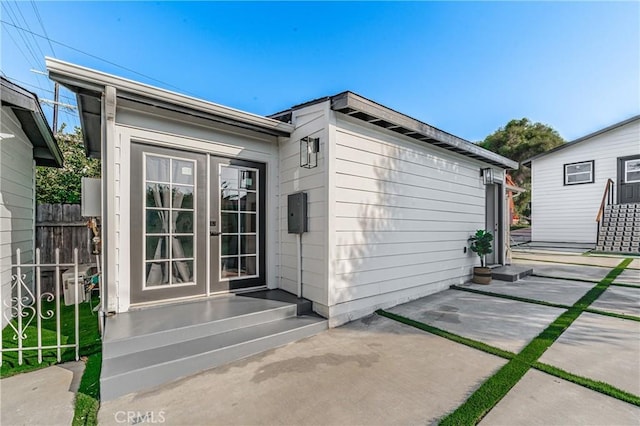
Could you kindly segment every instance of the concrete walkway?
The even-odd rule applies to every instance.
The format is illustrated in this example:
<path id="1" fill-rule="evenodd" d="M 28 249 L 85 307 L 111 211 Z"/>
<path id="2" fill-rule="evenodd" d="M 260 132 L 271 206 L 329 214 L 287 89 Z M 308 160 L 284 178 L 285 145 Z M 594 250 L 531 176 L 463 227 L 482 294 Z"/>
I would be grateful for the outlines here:
<path id="1" fill-rule="evenodd" d="M 27 373 L 17 375 L 0 380 L 0 423 L 4 426 L 14 426 L 23 425 L 27 426 L 46 425 L 70 425 L 73 419 L 75 395 L 85 366 L 83 361 L 62 364 Z"/>
<path id="2" fill-rule="evenodd" d="M 489 377 L 505 364 L 506 360 L 377 315 L 372 316 L 280 348 L 195 375 L 149 391 L 132 394 L 102 404 L 99 414 L 99 424 L 111 425 L 151 423 L 173 425 L 280 425 L 433 424 L 460 405 Z M 593 287 L 594 283 L 552 278 L 528 277 L 515 283 L 495 281 L 489 285 L 466 284 L 466 288 L 496 294 L 478 294 L 452 289 L 388 309 L 394 313 L 509 351 L 518 352 L 566 309 L 504 299 L 513 296 L 570 306 Z M 640 407 L 536 370 L 530 370 L 482 420 L 483 425 L 604 424 L 640 425 Z M 543 354 L 540 361 L 580 376 L 605 383 L 640 396 L 640 322 L 584 312 Z M 73 416 L 74 373 L 60 366 L 0 380 L 1 425 L 69 425 Z M 640 315 L 640 287 L 610 286 L 593 305 L 594 309 L 634 316 Z M 609 273 L 607 268 L 547 263 L 559 275 L 595 279 Z"/>
<path id="3" fill-rule="evenodd" d="M 133 394 L 102 404 L 99 416 L 100 424 L 121 424 L 123 415 L 133 415 L 130 424 L 161 417 L 168 424 L 313 424 L 332 425 L 355 424 L 431 424 L 456 408 L 487 378 L 507 361 L 379 316 L 373 316 L 290 345 L 185 379 L 148 392 Z M 558 278 L 529 277 L 515 283 L 495 281 L 487 286 L 467 284 L 467 288 L 496 293 L 496 295 L 476 294 L 452 289 L 389 309 L 394 313 L 503 349 L 518 352 L 566 310 L 506 299 L 499 295 L 514 296 L 571 306 L 596 284 Z M 578 385 L 531 369 L 525 376 L 483 420 L 482 425 L 610 424 L 640 424 L 640 408 Z M 640 322 L 585 313 L 546 351 L 541 361 L 585 377 L 605 382 L 632 393 L 640 394 Z M 636 315 L 640 289 L 611 286 L 592 308 Z M 533 267 L 553 276 L 601 280 L 611 268 L 538 262 Z"/>
<path id="4" fill-rule="evenodd" d="M 379 316 L 375 315 L 298 342 L 146 392 L 131 395 L 103 403 L 99 415 L 100 425 L 119 425 L 125 413 L 148 413 L 157 419 L 162 415 L 167 424 L 202 425 L 355 425 L 420 424 L 431 423 L 457 407 L 489 376 L 504 364 L 504 360 Z"/>

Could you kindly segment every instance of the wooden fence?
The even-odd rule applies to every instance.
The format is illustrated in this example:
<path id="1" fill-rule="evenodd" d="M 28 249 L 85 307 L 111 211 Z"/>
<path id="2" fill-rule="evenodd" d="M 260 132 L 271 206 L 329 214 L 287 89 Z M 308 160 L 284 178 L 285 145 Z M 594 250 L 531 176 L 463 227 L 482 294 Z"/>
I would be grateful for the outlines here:
<path id="1" fill-rule="evenodd" d="M 41 249 L 41 262 L 45 264 L 55 262 L 55 250 L 60 248 L 60 263 L 72 263 L 74 259 L 74 248 L 78 249 L 79 263 L 95 263 L 95 257 L 92 253 L 92 243 L 93 233 L 87 226 L 87 218 L 81 217 L 81 206 L 73 204 L 41 204 L 36 207 L 36 247 Z"/>

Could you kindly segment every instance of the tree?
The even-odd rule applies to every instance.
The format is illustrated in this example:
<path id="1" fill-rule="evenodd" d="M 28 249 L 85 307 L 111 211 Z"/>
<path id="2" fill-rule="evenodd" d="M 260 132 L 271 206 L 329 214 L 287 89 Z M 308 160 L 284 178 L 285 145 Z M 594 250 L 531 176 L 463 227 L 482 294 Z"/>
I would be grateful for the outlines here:
<path id="1" fill-rule="evenodd" d="M 100 178 L 100 161 L 96 159 L 90 159 L 86 157 L 83 145 L 81 130 L 76 127 L 74 133 L 62 133 L 64 129 L 64 124 L 56 137 L 57 142 L 63 154 L 64 168 L 36 167 L 36 199 L 38 204 L 52 203 L 77 204 L 81 202 L 81 177 L 88 177 Z"/>
<path id="2" fill-rule="evenodd" d="M 485 138 L 479 145 L 484 148 L 520 163 L 525 160 L 560 145 L 565 142 L 558 132 L 551 127 L 541 123 L 533 123 L 526 118 L 510 120 L 505 127 L 498 130 Z M 531 173 L 529 168 L 520 164 L 519 170 L 509 172 L 516 184 L 528 190 L 514 199 L 516 210 L 519 214 L 526 217 L 531 216 L 528 207 L 530 199 L 530 183 Z"/>

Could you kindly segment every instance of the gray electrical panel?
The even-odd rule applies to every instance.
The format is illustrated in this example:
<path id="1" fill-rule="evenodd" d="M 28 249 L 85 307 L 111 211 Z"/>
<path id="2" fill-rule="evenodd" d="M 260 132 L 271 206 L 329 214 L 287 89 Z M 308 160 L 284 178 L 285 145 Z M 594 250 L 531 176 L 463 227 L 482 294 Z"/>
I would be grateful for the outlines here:
<path id="1" fill-rule="evenodd" d="M 288 194 L 288 233 L 301 234 L 307 231 L 307 194 L 304 192 L 298 192 L 300 193 Z"/>

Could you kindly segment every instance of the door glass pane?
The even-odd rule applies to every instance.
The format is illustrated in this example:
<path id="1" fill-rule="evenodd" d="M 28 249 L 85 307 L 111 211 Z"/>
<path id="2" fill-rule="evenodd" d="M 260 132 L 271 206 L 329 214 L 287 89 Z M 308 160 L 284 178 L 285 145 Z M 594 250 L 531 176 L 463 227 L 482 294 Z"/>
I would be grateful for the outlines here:
<path id="1" fill-rule="evenodd" d="M 146 196 L 146 207 L 169 207 L 169 203 L 167 197 L 168 192 L 169 194 L 169 185 L 158 184 L 152 183 L 147 183 L 145 192 Z"/>
<path id="2" fill-rule="evenodd" d="M 240 276 L 253 276 L 257 275 L 256 264 L 257 264 L 255 256 L 249 256 L 247 257 L 240 257 L 241 261 Z"/>
<path id="3" fill-rule="evenodd" d="M 178 234 L 189 233 L 193 233 L 194 228 L 193 219 L 193 211 L 172 211 L 174 227 L 173 232 Z"/>
<path id="4" fill-rule="evenodd" d="M 190 161 L 174 160 L 172 161 L 173 169 L 173 177 L 172 182 L 179 184 L 187 184 L 194 185 L 194 162 Z"/>
<path id="5" fill-rule="evenodd" d="M 241 235 L 240 238 L 241 243 L 240 244 L 241 250 L 241 254 L 257 254 L 256 243 L 256 235 Z"/>
<path id="6" fill-rule="evenodd" d="M 257 194 L 254 192 L 241 192 L 240 197 L 240 211 L 249 211 L 253 212 L 257 211 Z"/>
<path id="7" fill-rule="evenodd" d="M 636 182 L 640 182 L 640 159 L 634 159 L 632 160 L 627 160 L 625 163 L 625 183 Z"/>
<path id="8" fill-rule="evenodd" d="M 256 172 L 252 170 L 240 170 L 240 188 L 242 189 L 255 190 L 257 182 L 256 176 Z"/>
<path id="9" fill-rule="evenodd" d="M 194 208 L 193 187 L 185 186 L 177 186 L 173 185 L 173 208 L 192 209 Z"/>
<path id="10" fill-rule="evenodd" d="M 172 262 L 172 283 L 185 283 L 193 281 L 193 260 L 177 260 Z"/>
<path id="11" fill-rule="evenodd" d="M 221 202 L 220 206 L 221 210 L 234 211 L 238 210 L 238 191 L 222 189 L 221 192 Z"/>
<path id="12" fill-rule="evenodd" d="M 256 229 L 256 214 L 248 213 L 240 213 L 240 233 L 253 233 L 257 232 Z"/>
<path id="13" fill-rule="evenodd" d="M 234 278 L 238 276 L 238 257 L 231 257 L 227 258 L 221 258 L 221 278 Z"/>
<path id="14" fill-rule="evenodd" d="M 147 287 L 151 287 L 156 286 L 165 285 L 169 284 L 169 262 L 149 262 L 145 264 L 146 268 L 146 273 L 145 277 L 146 281 L 145 283 Z"/>
<path id="15" fill-rule="evenodd" d="M 238 170 L 235 168 L 222 166 L 220 174 L 220 187 L 224 189 L 238 189 Z"/>
<path id="16" fill-rule="evenodd" d="M 168 237 L 164 236 L 146 236 L 145 256 L 146 260 L 161 260 L 168 259 L 169 257 L 168 249 L 169 245 L 169 241 Z"/>
<path id="17" fill-rule="evenodd" d="M 155 233 L 168 233 L 169 231 L 168 226 L 169 210 L 146 210 L 146 233 L 150 234 Z"/>
<path id="18" fill-rule="evenodd" d="M 238 213 L 221 213 L 221 232 L 226 233 L 238 233 Z"/>
<path id="19" fill-rule="evenodd" d="M 222 235 L 221 238 L 221 255 L 238 255 L 238 237 L 235 235 Z"/>
<path id="20" fill-rule="evenodd" d="M 165 182 L 169 182 L 169 169 L 170 159 L 168 158 L 152 156 L 146 156 L 146 181 Z"/>
<path id="21" fill-rule="evenodd" d="M 171 238 L 171 248 L 172 258 L 177 259 L 191 258 L 194 254 L 194 236 L 178 236 Z"/>

